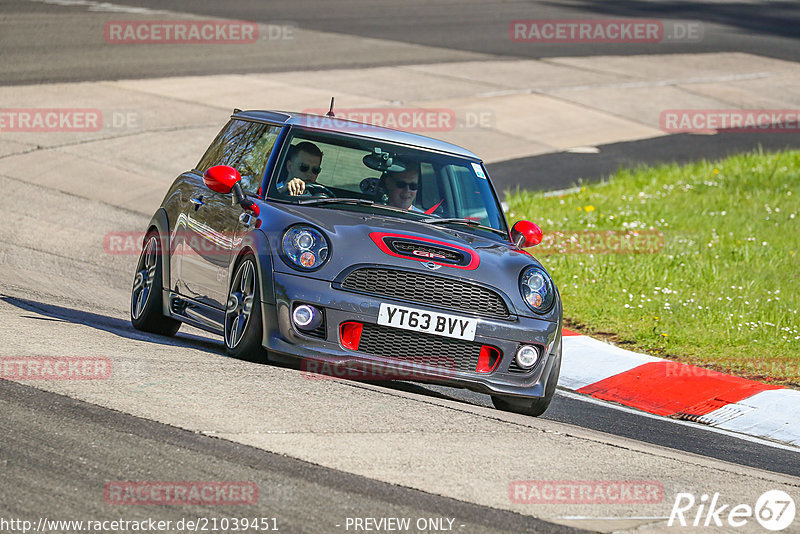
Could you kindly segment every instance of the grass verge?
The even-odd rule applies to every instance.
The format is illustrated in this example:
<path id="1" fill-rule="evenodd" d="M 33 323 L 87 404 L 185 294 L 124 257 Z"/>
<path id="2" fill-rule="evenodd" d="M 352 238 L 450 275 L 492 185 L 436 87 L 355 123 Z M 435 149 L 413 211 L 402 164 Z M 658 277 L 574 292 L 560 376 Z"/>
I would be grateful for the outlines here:
<path id="1" fill-rule="evenodd" d="M 558 195 L 520 191 L 507 195 L 509 220 L 528 219 L 542 226 L 546 241 L 530 250 L 551 273 L 562 295 L 566 325 L 586 334 L 605 337 L 626 348 L 766 382 L 800 387 L 800 151 L 737 155 L 721 161 L 623 170 L 602 183 L 592 184 Z"/>

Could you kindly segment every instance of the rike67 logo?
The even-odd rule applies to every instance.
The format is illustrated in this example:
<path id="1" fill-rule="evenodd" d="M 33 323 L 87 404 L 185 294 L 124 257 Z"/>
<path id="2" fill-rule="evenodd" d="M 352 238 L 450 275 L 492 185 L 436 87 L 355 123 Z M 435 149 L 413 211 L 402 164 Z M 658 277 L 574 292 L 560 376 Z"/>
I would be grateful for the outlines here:
<path id="1" fill-rule="evenodd" d="M 757 500 L 754 507 L 749 504 L 736 504 L 726 503 L 721 500 L 719 492 L 712 495 L 702 494 L 698 500 L 692 493 L 678 493 L 668 521 L 668 526 L 689 527 L 714 527 L 737 528 L 744 527 L 754 519 L 764 528 L 771 531 L 782 531 L 793 523 L 796 512 L 795 503 L 791 496 L 780 490 L 771 490 L 762 494 Z"/>

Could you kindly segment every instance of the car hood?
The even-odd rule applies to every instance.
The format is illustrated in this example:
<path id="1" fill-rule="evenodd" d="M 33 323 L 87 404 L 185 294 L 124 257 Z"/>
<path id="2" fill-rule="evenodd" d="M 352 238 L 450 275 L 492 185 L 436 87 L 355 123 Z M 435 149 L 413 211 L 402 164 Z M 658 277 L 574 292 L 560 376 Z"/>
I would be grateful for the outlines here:
<path id="1" fill-rule="evenodd" d="M 269 228 L 265 228 L 274 252 L 281 251 L 281 239 L 286 228 L 296 224 L 307 224 L 323 231 L 330 243 L 330 256 L 326 264 L 317 271 L 302 273 L 276 258 L 273 266 L 276 271 L 333 281 L 341 277 L 342 273 L 355 265 L 376 265 L 414 270 L 437 276 L 453 277 L 495 288 L 507 296 L 520 313 L 527 316 L 530 312 L 519 296 L 519 278 L 522 270 L 531 265 L 542 266 L 535 258 L 511 244 L 463 230 L 453 225 L 447 227 L 422 223 L 399 217 L 331 207 L 303 206 L 283 204 L 268 215 L 262 213 L 262 219 L 271 221 Z M 436 254 L 447 250 L 462 254 L 463 260 L 456 264 L 440 259 Z M 412 251 L 416 248 L 407 246 L 400 254 L 391 244 L 398 241 L 420 245 L 419 250 L 423 255 L 418 256 Z"/>

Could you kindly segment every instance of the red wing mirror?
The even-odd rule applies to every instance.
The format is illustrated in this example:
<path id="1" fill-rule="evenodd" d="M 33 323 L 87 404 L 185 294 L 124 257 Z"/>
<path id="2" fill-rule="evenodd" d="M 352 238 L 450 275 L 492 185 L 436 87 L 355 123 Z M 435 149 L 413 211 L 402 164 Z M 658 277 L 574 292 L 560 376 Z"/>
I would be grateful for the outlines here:
<path id="1" fill-rule="evenodd" d="M 529 221 L 519 221 L 515 223 L 510 232 L 512 240 L 518 247 L 525 248 L 538 245 L 542 241 L 543 233 L 539 226 Z"/>
<path id="2" fill-rule="evenodd" d="M 225 165 L 218 165 L 209 168 L 204 174 L 203 180 L 207 187 L 216 192 L 224 194 L 229 194 L 236 183 L 238 183 L 241 179 L 240 173 L 232 167 Z"/>

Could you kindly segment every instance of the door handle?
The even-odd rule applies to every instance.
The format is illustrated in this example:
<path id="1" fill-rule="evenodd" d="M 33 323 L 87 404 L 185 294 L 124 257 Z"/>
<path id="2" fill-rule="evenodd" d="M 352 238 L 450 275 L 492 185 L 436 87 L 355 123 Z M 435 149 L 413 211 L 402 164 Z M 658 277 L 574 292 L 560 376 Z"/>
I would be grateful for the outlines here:
<path id="1" fill-rule="evenodd" d="M 194 211 L 197 212 L 200 207 L 204 205 L 204 203 L 202 195 L 197 197 L 192 197 L 191 196 L 190 201 L 194 206 Z"/>

